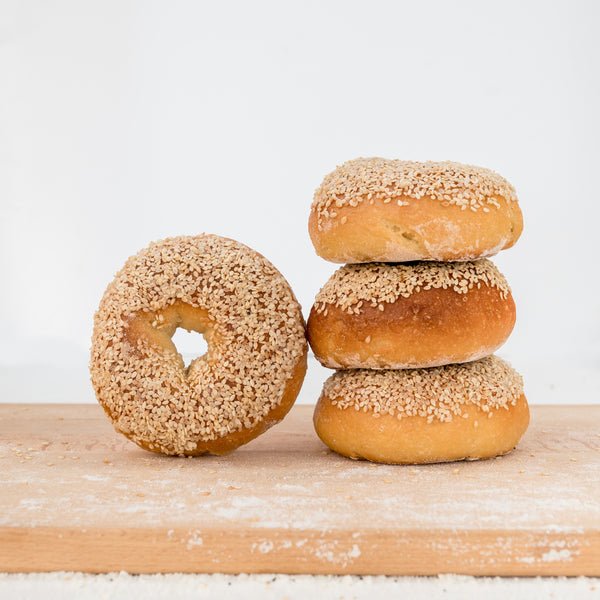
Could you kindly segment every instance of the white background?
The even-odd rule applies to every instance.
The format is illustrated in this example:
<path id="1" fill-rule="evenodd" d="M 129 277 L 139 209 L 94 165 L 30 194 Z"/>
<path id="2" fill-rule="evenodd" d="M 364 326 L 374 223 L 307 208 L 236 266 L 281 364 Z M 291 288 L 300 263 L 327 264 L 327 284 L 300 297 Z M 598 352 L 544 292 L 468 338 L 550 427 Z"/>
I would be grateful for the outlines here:
<path id="1" fill-rule="evenodd" d="M 513 336 L 500 352 L 524 373 L 530 402 L 599 402 L 600 396 L 600 289 L 596 254 L 600 199 L 598 181 L 600 165 L 600 45 L 598 41 L 600 3 L 591 1 L 539 2 L 408 2 L 390 1 L 288 2 L 0 1 L 0 401 L 93 401 L 87 366 L 93 313 L 105 288 L 127 257 L 154 240 L 178 234 L 215 233 L 238 239 L 267 256 L 289 280 L 307 315 L 316 292 L 336 267 L 315 256 L 306 228 L 313 193 L 325 174 L 344 161 L 363 155 L 418 160 L 453 160 L 493 168 L 516 186 L 525 218 L 524 234 L 516 246 L 494 259 L 511 283 L 519 317 Z M 313 365 L 300 401 L 312 403 L 327 372 Z"/>

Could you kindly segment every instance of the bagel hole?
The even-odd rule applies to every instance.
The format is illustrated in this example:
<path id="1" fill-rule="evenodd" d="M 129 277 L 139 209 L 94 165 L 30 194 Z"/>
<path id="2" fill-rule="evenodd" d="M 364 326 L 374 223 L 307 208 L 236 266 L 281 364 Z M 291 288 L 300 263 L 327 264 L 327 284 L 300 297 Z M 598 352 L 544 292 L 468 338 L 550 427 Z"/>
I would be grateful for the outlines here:
<path id="1" fill-rule="evenodd" d="M 208 346 L 204 335 L 196 331 L 191 331 L 181 328 L 177 328 L 171 339 L 175 346 L 178 353 L 182 356 L 186 370 L 188 369 L 191 363 L 197 358 L 203 357 L 208 351 Z"/>

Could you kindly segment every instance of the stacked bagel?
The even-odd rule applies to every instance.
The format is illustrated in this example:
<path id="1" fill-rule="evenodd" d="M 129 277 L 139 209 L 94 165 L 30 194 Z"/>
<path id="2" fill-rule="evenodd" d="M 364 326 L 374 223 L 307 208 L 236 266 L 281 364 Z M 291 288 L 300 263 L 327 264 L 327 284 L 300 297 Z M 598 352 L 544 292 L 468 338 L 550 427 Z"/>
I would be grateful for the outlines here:
<path id="1" fill-rule="evenodd" d="M 515 324 L 515 305 L 506 279 L 487 257 L 513 245 L 522 232 L 522 216 L 513 187 L 494 171 L 452 162 L 414 162 L 374 158 L 347 161 L 327 176 L 316 192 L 309 220 L 309 232 L 318 256 L 342 264 L 317 295 L 307 323 L 308 340 L 318 361 L 337 371 L 326 381 L 313 415 L 317 434 L 332 450 L 349 457 L 389 463 L 424 463 L 486 458 L 511 451 L 524 433 L 530 419 L 521 376 L 493 352 L 506 341 Z"/>

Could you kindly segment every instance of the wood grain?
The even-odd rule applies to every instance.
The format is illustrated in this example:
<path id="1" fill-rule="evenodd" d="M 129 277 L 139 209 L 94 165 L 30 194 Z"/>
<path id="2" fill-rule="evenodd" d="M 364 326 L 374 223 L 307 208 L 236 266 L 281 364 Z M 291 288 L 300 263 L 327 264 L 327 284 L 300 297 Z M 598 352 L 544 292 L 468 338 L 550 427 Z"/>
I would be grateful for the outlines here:
<path id="1" fill-rule="evenodd" d="M 114 432 L 98 405 L 20 405 L 0 404 L 0 572 L 69 570 L 89 572 L 252 572 L 369 574 L 600 575 L 600 406 L 532 406 L 532 425 L 515 452 L 498 459 L 416 467 L 381 465 L 352 461 L 331 453 L 317 438 L 312 427 L 312 406 L 296 406 L 283 422 L 259 438 L 226 457 L 170 458 L 146 453 Z"/>

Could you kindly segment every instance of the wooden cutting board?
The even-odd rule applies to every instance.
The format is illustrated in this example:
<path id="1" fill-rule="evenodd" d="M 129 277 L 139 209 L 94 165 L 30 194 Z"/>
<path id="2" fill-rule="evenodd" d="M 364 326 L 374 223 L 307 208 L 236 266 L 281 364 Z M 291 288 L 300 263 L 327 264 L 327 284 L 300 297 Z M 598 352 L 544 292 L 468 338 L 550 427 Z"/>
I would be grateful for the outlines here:
<path id="1" fill-rule="evenodd" d="M 115 432 L 97 405 L 18 405 L 0 404 L 0 571 L 163 572 L 387 574 L 564 575 L 600 575 L 600 406 L 532 406 L 532 425 L 516 451 L 500 459 L 415 467 L 380 465 L 348 460 L 329 451 L 317 438 L 312 427 L 312 406 L 296 406 L 283 422 L 253 442 L 226 457 L 168 458 L 144 452 Z"/>

